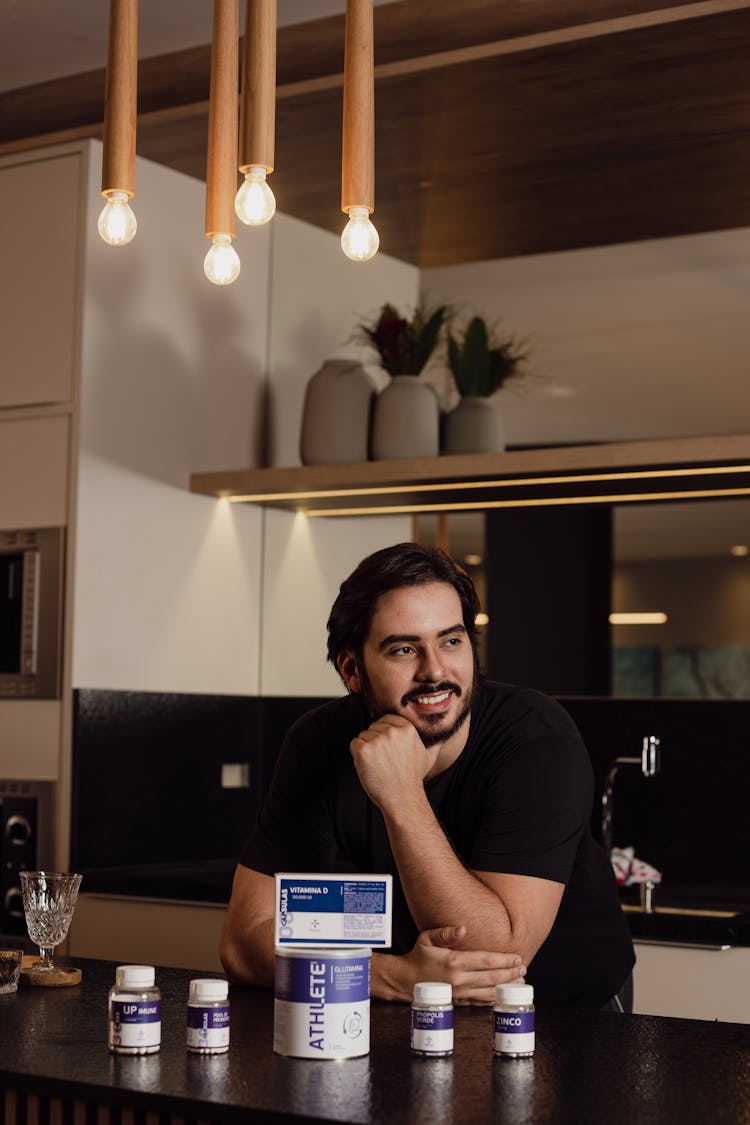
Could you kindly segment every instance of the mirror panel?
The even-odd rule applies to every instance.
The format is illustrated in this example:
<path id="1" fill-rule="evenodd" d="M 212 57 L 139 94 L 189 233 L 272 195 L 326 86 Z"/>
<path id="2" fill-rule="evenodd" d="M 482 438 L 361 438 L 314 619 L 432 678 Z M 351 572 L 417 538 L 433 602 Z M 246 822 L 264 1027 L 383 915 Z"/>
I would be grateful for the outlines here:
<path id="1" fill-rule="evenodd" d="M 611 625 L 611 695 L 618 698 L 644 697 L 750 699 L 750 499 L 614 505 L 612 525 L 611 611 L 619 613 L 663 613 L 667 619 L 660 623 Z M 493 579 L 486 566 L 486 517 L 484 513 L 452 513 L 442 516 L 419 516 L 414 519 L 414 537 L 421 542 L 445 547 L 472 575 L 485 611 Z M 480 627 L 480 654 L 485 668 L 490 631 L 503 626 L 490 620 Z M 550 545 L 550 565 L 554 566 L 554 544 Z M 555 620 L 549 620 L 550 637 L 555 629 Z"/>

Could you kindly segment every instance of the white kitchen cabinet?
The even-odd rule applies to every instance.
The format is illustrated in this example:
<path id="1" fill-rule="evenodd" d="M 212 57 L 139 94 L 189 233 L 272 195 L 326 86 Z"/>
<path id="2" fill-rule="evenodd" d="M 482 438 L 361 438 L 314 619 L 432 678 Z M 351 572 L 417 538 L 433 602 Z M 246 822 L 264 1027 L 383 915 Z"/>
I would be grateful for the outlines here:
<path id="1" fill-rule="evenodd" d="M 102 958 L 120 963 L 141 963 L 203 970 L 210 972 L 220 971 L 219 943 L 226 907 L 219 904 L 192 904 L 80 893 L 65 952 L 72 957 Z"/>
<path id="2" fill-rule="evenodd" d="M 80 274 L 80 234 L 83 164 L 81 152 L 69 152 L 45 159 L 31 159 L 25 154 L 0 166 L 0 244 L 2 248 L 2 299 L 0 303 L 0 338 L 4 342 L 0 373 L 0 407 L 67 402 L 73 397 L 75 383 Z"/>
<path id="3" fill-rule="evenodd" d="M 750 947 L 735 947 L 728 949 L 696 948 L 667 944 L 635 942 L 637 960 L 634 976 L 634 1012 L 642 1014 L 734 1022 L 750 1023 Z"/>
<path id="4" fill-rule="evenodd" d="M 68 478 L 70 447 L 70 418 L 64 414 L 27 417 L 5 417 L 0 413 L 0 528 L 10 530 L 25 528 L 64 527 L 68 522 Z"/>

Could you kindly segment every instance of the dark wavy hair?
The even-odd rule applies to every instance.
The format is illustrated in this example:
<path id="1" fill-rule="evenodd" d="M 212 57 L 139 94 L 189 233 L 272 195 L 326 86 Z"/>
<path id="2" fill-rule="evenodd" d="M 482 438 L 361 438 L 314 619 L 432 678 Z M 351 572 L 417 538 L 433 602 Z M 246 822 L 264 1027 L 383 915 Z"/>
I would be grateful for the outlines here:
<path id="1" fill-rule="evenodd" d="M 327 655 L 330 662 L 337 668 L 337 659 L 344 651 L 352 651 L 359 662 L 368 635 L 377 599 L 382 595 L 397 588 L 438 582 L 448 584 L 456 590 L 461 603 L 463 623 L 476 658 L 476 618 L 480 605 L 474 585 L 468 574 L 443 551 L 410 542 L 403 542 L 380 550 L 365 558 L 342 584 L 327 621 L 328 636 Z"/>

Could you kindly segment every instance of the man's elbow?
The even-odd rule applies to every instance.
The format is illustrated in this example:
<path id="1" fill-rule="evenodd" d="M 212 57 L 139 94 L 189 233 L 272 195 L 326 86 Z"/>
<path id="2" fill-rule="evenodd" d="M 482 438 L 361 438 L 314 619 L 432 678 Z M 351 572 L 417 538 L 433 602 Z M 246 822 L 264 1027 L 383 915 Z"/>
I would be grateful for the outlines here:
<path id="1" fill-rule="evenodd" d="M 522 916 L 513 916 L 504 909 L 488 913 L 478 926 L 468 928 L 466 937 L 463 944 L 465 948 L 519 956 L 523 964 L 528 966 L 546 938 L 548 931 L 534 924 L 536 920 L 530 921 Z"/>
<path id="2" fill-rule="evenodd" d="M 529 966 L 550 933 L 551 926 L 532 916 L 531 918 L 509 918 L 510 926 L 505 951 L 520 956 L 524 965 Z"/>

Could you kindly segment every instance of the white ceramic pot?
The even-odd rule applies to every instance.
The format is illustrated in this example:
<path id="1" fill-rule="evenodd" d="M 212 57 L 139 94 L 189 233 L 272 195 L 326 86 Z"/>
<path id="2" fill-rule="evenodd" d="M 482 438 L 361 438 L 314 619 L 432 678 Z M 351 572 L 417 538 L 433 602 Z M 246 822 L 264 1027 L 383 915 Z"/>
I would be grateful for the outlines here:
<path id="1" fill-rule="evenodd" d="M 455 408 L 446 415 L 444 424 L 443 445 L 442 452 L 446 454 L 501 452 L 505 449 L 504 430 L 501 415 L 495 404 L 490 399 L 477 397 L 467 397 L 461 399 Z"/>
<path id="2" fill-rule="evenodd" d="M 371 455 L 374 460 L 436 456 L 439 452 L 440 407 L 437 393 L 431 385 L 412 375 L 397 375 L 391 381 L 377 397 L 375 403 L 371 436 Z"/>
<path id="3" fill-rule="evenodd" d="M 361 462 L 367 460 L 371 414 L 377 386 L 372 376 L 360 363 L 349 359 L 326 360 L 308 382 L 304 402 L 300 446 L 300 455 L 303 465 Z"/>

